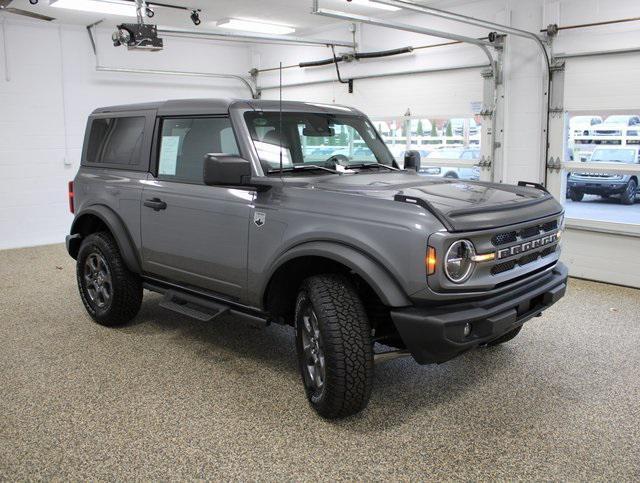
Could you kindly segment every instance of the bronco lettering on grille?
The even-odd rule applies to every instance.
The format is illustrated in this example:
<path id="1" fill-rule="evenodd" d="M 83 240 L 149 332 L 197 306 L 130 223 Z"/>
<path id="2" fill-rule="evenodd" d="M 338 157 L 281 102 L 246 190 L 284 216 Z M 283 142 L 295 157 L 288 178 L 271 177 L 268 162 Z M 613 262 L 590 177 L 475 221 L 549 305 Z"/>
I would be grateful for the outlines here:
<path id="1" fill-rule="evenodd" d="M 559 239 L 557 232 L 539 238 L 506 248 L 498 250 L 497 255 L 497 259 L 500 259 L 525 253 L 532 250 L 537 249 L 555 242 Z"/>

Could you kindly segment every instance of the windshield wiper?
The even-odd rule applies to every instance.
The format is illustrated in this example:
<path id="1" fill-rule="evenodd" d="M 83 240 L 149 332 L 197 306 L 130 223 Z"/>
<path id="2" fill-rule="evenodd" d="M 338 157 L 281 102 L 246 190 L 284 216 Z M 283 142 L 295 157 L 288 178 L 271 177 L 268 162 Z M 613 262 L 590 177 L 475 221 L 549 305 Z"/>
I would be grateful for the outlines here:
<path id="1" fill-rule="evenodd" d="M 373 163 L 350 164 L 349 163 L 348 168 L 364 168 L 370 166 L 383 167 L 388 169 L 392 171 L 401 171 L 401 169 L 388 165 L 381 163 L 375 162 L 371 162 Z"/>
<path id="2" fill-rule="evenodd" d="M 273 169 L 268 171 L 268 174 L 278 173 L 282 171 L 283 172 L 291 172 L 299 170 L 322 170 L 341 175 L 343 173 L 339 171 L 322 166 L 307 164 L 302 165 L 294 165 L 290 167 L 283 168 L 282 170 L 278 169 Z"/>

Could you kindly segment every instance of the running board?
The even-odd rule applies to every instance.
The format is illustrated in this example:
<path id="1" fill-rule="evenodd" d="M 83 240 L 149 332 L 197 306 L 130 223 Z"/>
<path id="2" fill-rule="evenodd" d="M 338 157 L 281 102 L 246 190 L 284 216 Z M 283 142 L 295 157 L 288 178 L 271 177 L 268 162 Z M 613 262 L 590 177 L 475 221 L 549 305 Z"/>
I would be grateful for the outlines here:
<path id="1" fill-rule="evenodd" d="M 168 290 L 164 293 L 164 297 L 159 305 L 164 308 L 189 317 L 205 322 L 209 322 L 219 316 L 229 312 L 229 306 L 218 303 L 196 296 L 172 290 Z"/>

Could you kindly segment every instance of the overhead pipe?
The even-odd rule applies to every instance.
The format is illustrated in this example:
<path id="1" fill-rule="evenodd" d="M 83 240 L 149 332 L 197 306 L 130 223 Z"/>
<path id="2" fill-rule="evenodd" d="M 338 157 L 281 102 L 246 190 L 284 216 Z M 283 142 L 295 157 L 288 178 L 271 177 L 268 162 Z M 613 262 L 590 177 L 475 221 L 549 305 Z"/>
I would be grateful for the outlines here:
<path id="1" fill-rule="evenodd" d="M 165 75 L 169 75 L 191 77 L 198 77 L 217 78 L 232 79 L 240 82 L 251 92 L 251 97 L 255 99 L 259 98 L 259 90 L 250 83 L 248 79 L 236 74 L 209 73 L 201 72 L 179 71 L 148 69 L 125 68 L 101 66 L 99 62 L 99 58 L 94 36 L 93 30 L 102 20 L 97 22 L 86 27 L 90 40 L 92 48 L 96 61 L 95 70 L 99 72 L 110 72 L 125 73 L 142 74 Z"/>
<path id="2" fill-rule="evenodd" d="M 546 66 L 544 78 L 544 84 L 546 99 L 546 109 L 543 110 L 543 118 L 542 122 L 543 126 L 542 140 L 544 156 L 544 180 L 545 186 L 547 181 L 547 171 L 546 166 L 548 158 L 549 146 L 549 123 L 551 104 L 551 75 L 552 67 L 550 57 L 544 42 L 536 33 L 521 29 L 456 13 L 422 5 L 408 0 L 372 0 L 373 2 L 403 9 L 427 14 L 435 17 L 479 27 L 488 28 L 504 34 L 509 34 L 534 41 L 540 49 Z M 313 1 L 317 4 L 317 0 Z"/>
<path id="3" fill-rule="evenodd" d="M 298 67 L 302 68 L 328 65 L 333 64 L 336 62 L 374 58 L 379 58 L 398 55 L 412 52 L 414 48 L 410 47 L 406 47 L 395 49 L 382 51 L 368 52 L 358 52 L 351 54 L 347 54 L 321 60 L 304 62 L 299 63 Z"/>

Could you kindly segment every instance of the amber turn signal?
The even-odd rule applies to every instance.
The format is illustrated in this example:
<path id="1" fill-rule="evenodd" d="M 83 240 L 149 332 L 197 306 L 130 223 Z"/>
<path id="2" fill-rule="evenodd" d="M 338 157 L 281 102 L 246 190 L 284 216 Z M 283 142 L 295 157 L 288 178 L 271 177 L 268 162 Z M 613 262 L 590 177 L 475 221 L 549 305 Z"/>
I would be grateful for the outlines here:
<path id="1" fill-rule="evenodd" d="M 432 275 L 435 273 L 437 260 L 435 250 L 432 246 L 428 246 L 427 253 L 425 260 L 426 267 L 427 271 L 427 275 Z"/>

